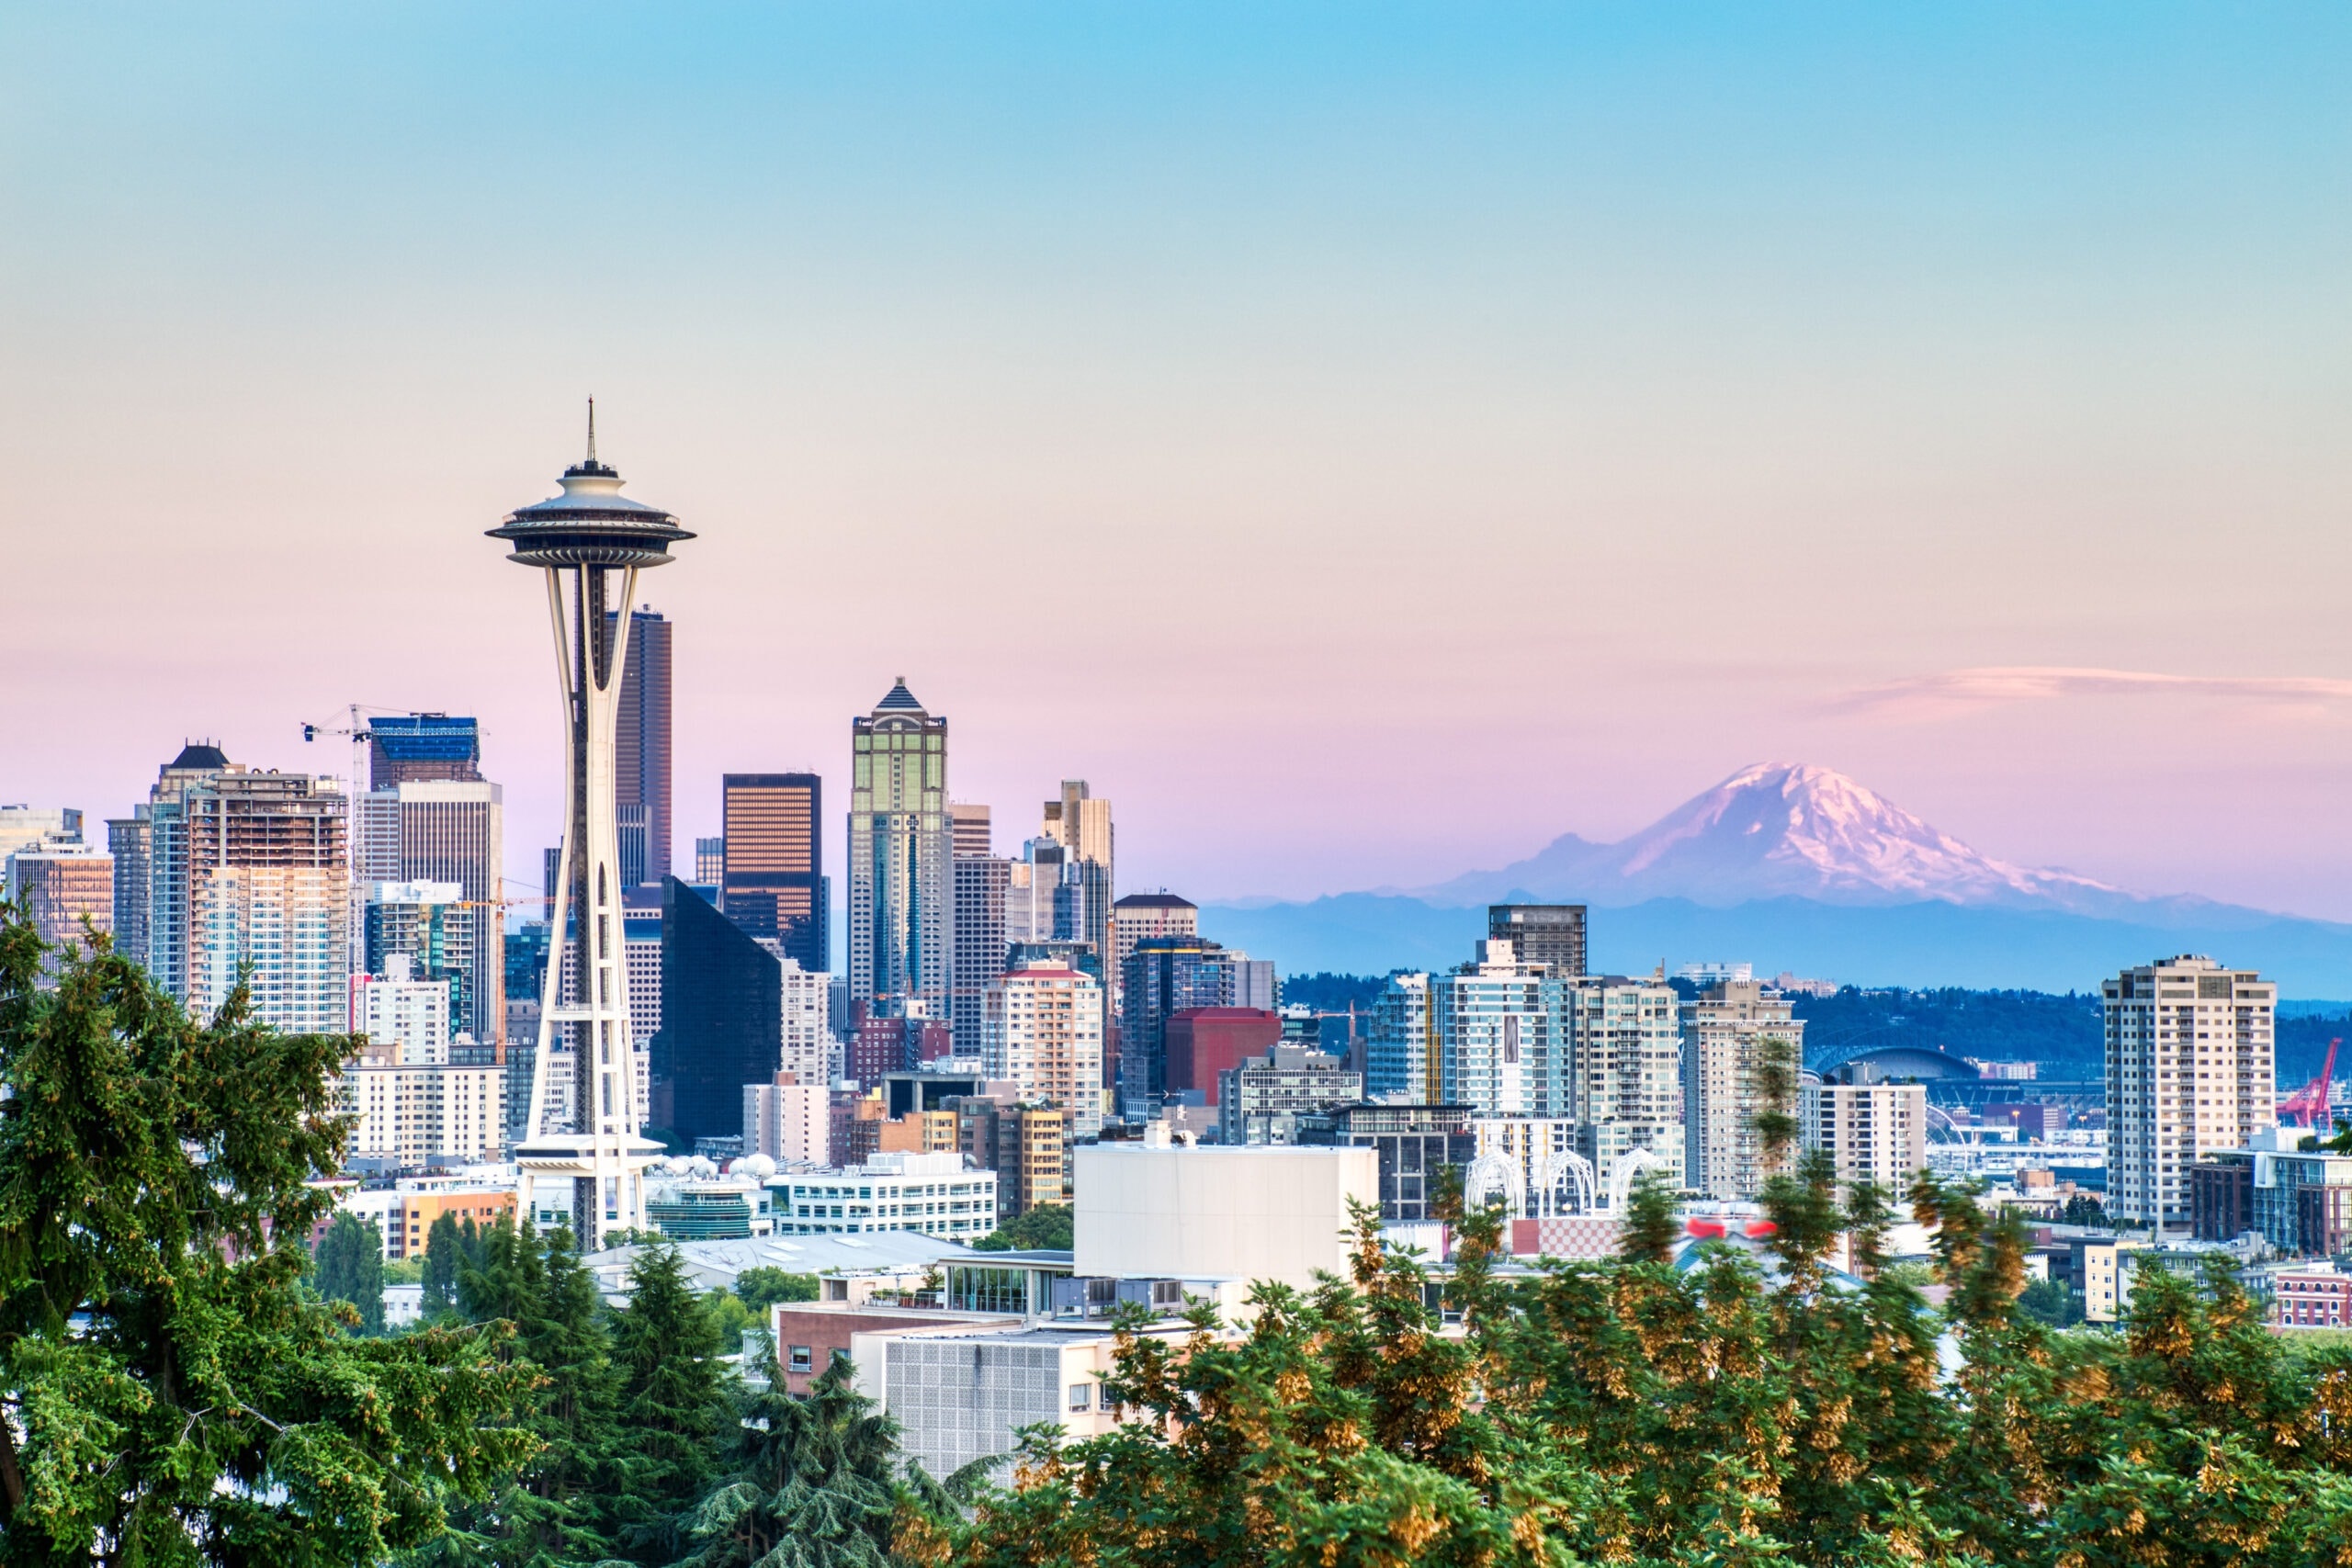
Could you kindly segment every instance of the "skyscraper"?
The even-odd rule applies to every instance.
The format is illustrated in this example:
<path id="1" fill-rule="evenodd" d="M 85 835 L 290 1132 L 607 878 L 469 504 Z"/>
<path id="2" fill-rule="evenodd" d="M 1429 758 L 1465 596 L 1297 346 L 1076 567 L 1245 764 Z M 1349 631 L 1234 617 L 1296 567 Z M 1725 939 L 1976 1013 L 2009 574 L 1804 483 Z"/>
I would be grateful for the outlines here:
<path id="1" fill-rule="evenodd" d="M 1015 863 L 991 854 L 986 806 L 953 806 L 956 840 L 953 867 L 955 883 L 955 942 L 951 1017 L 956 1055 L 976 1056 L 981 1054 L 983 1004 L 990 985 L 1007 971 L 1007 898 Z"/>
<path id="2" fill-rule="evenodd" d="M 368 721 L 370 789 L 380 789 L 404 783 L 444 781 L 479 781 L 479 726 L 476 718 L 428 712 L 380 716 Z"/>
<path id="3" fill-rule="evenodd" d="M 1430 978 L 1430 999 L 1439 1047 L 1440 1080 L 1443 1103 L 1471 1105 L 1487 1116 L 1564 1117 L 1567 1109 L 1560 1104 L 1557 992 L 1541 965 L 1520 963 L 1509 941 L 1487 940 L 1479 961 Z"/>
<path id="4" fill-rule="evenodd" d="M 632 1081 L 643 1055 L 632 1030 L 617 821 L 616 745 L 630 649 L 642 641 L 634 617 L 627 638 L 616 636 L 617 615 L 632 600 L 639 571 L 667 563 L 669 545 L 693 536 L 669 513 L 620 496 L 621 478 L 595 457 L 592 408 L 587 456 L 562 475 L 562 495 L 517 510 L 489 535 L 512 545 L 511 560 L 544 572 L 565 708 L 568 810 L 551 926 L 553 941 L 533 1069 L 536 1081 L 548 1073 L 556 1028 L 566 1025 L 573 1041 L 571 1108 L 566 1128 L 548 1126 L 547 1096 L 535 1089 L 525 1096 L 528 1128 L 516 1151 L 519 1211 L 537 1216 L 536 1184 L 558 1180 L 571 1185 L 571 1229 L 582 1251 L 596 1250 L 607 1227 L 641 1229 L 645 1224 L 643 1172 L 661 1147 L 641 1136 Z M 647 723 L 650 699 L 641 697 L 635 729 L 640 792 L 650 753 L 658 750 L 662 863 L 667 863 L 668 671 L 666 642 L 659 678 L 643 685 L 659 695 L 658 725 Z M 559 978 L 567 961 L 577 981 L 568 992 Z"/>
<path id="5" fill-rule="evenodd" d="M 395 958 L 403 960 L 409 981 L 439 985 L 447 998 L 448 1033 L 467 1032 L 479 1043 L 489 1043 L 470 1021 L 479 1017 L 477 927 L 492 911 L 469 901 L 459 883 L 421 879 L 402 882 L 372 882 L 364 909 L 363 973 L 379 977 L 391 974 Z"/>
<path id="6" fill-rule="evenodd" d="M 673 819 L 672 725 L 673 647 L 671 624 L 647 605 L 631 612 L 616 736 L 616 795 L 623 876 L 626 886 L 658 885 L 670 874 Z"/>
<path id="7" fill-rule="evenodd" d="M 243 771 L 211 742 L 190 742 L 170 761 L 162 766 L 147 801 L 137 806 L 131 818 L 107 821 L 108 849 L 115 861 L 115 940 L 117 951 L 144 964 L 158 982 L 177 995 L 184 981 L 187 932 L 185 923 L 186 845 L 180 805 L 189 785 L 216 773 Z"/>
<path id="8" fill-rule="evenodd" d="M 854 1002 L 888 997 L 922 998 L 935 1020 L 950 1017 L 954 936 L 953 829 L 947 807 L 947 720 L 928 715 L 900 678 L 871 713 L 853 720 L 853 793 L 848 824 L 850 994 Z"/>
<path id="9" fill-rule="evenodd" d="M 345 799 L 335 779 L 274 773 L 224 772 L 192 780 L 169 816 L 157 821 L 156 871 L 166 879 L 154 900 L 164 912 L 154 924 L 178 937 L 157 977 L 199 1016 L 218 1009 L 247 974 L 254 1017 L 286 1032 L 339 1032 L 347 1023 L 351 904 Z"/>
<path id="10" fill-rule="evenodd" d="M 723 867 L 720 904 L 727 916 L 752 936 L 775 936 L 804 971 L 820 972 L 829 968 L 829 939 L 821 863 L 821 779 L 813 773 L 727 773 L 722 779 Z"/>
<path id="11" fill-rule="evenodd" d="M 2109 1214 L 2123 1222 L 2165 1229 L 2188 1228 L 2192 1219 L 2190 1167 L 2213 1150 L 2246 1148 L 2256 1133 L 2276 1125 L 2274 1035 L 2277 987 L 2256 973 L 2224 969 L 2209 957 L 2181 954 L 2129 970 L 2103 983 L 2109 1144 Z"/>
<path id="12" fill-rule="evenodd" d="M 1158 1114 L 1167 1093 L 1166 1030 L 1170 1015 L 1188 1009 L 1232 1007 L 1234 991 L 1233 955 L 1214 941 L 1186 936 L 1148 938 L 1138 942 L 1128 959 L 1120 1013 L 1119 1108 L 1125 1120 L 1148 1122 Z"/>
<path id="13" fill-rule="evenodd" d="M 1682 1072 L 1686 1147 L 1684 1184 L 1713 1199 L 1752 1201 L 1772 1171 L 1764 1162 L 1762 1143 L 1753 1125 L 1755 1114 L 1766 1108 L 1760 1077 L 1770 1042 L 1778 1042 L 1801 1054 L 1804 1026 L 1788 1001 L 1754 982 L 1728 981 L 1705 989 L 1698 999 L 1682 1004 Z"/>
<path id="14" fill-rule="evenodd" d="M 1661 979 L 1617 976 L 1576 976 L 1555 987 L 1562 1001 L 1563 1090 L 1554 1098 L 1577 1122 L 1577 1151 L 1591 1164 L 1598 1182 L 1613 1193 L 1612 1173 L 1635 1149 L 1645 1151 L 1675 1186 L 1680 1186 L 1688 1149 L 1679 1110 L 1681 1039 L 1677 993 Z"/>
<path id="15" fill-rule="evenodd" d="M 1488 938 L 1511 942 L 1518 962 L 1544 966 L 1555 977 L 1573 978 L 1586 974 L 1587 952 L 1587 907 L 1582 905 L 1502 904 L 1488 907 Z"/>
<path id="16" fill-rule="evenodd" d="M 1022 1100 L 1043 1100 L 1069 1112 L 1073 1135 L 1092 1136 L 1102 1126 L 1102 994 L 1093 976 L 1059 965 L 1038 965 L 1008 971 L 985 988 L 979 1056 L 986 1077 L 1016 1083 Z"/>
<path id="17" fill-rule="evenodd" d="M 745 1086 L 772 1082 L 782 1062 L 780 963 L 763 944 L 674 876 L 664 883 L 662 971 L 662 1024 L 650 1047 L 650 1121 L 686 1140 L 733 1134 L 741 1131 Z"/>
<path id="18" fill-rule="evenodd" d="M 1128 895 L 1116 899 L 1112 910 L 1112 944 L 1104 973 L 1123 977 L 1127 958 L 1141 939 L 1158 936 L 1193 936 L 1198 934 L 1198 908 L 1191 901 L 1163 891 L 1155 893 Z"/>
<path id="19" fill-rule="evenodd" d="M 1114 953 L 1112 905 L 1114 897 L 1114 852 L 1111 802 L 1092 797 L 1085 780 L 1063 780 L 1059 798 L 1043 803 L 1043 835 L 1062 845 L 1066 853 L 1061 889 L 1057 897 L 1056 939 L 1090 942 L 1097 953 L 1108 958 Z"/>
<path id="20" fill-rule="evenodd" d="M 5 857 L 5 897 L 26 905 L 37 935 L 57 951 L 45 958 L 45 967 L 53 975 L 64 949 L 83 942 L 85 927 L 103 936 L 112 930 L 114 908 L 114 861 L 104 850 L 78 840 L 28 845 Z"/>

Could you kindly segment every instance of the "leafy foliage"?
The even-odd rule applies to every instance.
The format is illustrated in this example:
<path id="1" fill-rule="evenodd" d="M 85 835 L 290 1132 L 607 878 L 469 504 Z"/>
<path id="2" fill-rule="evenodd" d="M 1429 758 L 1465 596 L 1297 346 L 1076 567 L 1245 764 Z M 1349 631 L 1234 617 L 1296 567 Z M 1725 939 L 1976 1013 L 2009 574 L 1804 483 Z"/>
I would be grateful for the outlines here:
<path id="1" fill-rule="evenodd" d="M 302 1289 L 303 1244 L 332 1201 L 311 1179 L 335 1169 L 347 1126 L 333 1111 L 331 1080 L 353 1043 L 341 1037 L 280 1034 L 254 1021 L 241 986 L 209 1021 L 198 1022 L 99 936 L 56 953 L 54 989 L 37 989 L 46 950 L 19 907 L 0 907 L 0 1562 L 274 1563 L 294 1568 L 369 1562 L 435 1538 L 449 1501 L 483 1495 L 528 1452 L 528 1438 L 499 1419 L 520 1390 L 495 1330 L 437 1331 L 391 1339 L 355 1339 L 358 1311 L 321 1302 Z"/>
<path id="2" fill-rule="evenodd" d="M 383 1241 L 378 1230 L 350 1213 L 338 1213 L 316 1250 L 314 1286 L 322 1299 L 348 1303 L 357 1314 L 357 1325 L 364 1334 L 380 1334 L 383 1330 L 385 1269 L 382 1258 Z"/>
<path id="3" fill-rule="evenodd" d="M 999 1226 L 997 1230 L 972 1244 L 977 1250 L 990 1251 L 1041 1249 L 1068 1250 L 1073 1247 L 1074 1213 L 1069 1205 L 1039 1204 Z"/>
<path id="4" fill-rule="evenodd" d="M 795 1273 L 771 1266 L 757 1266 L 741 1270 L 735 1281 L 733 1294 L 754 1314 L 763 1314 L 767 1307 L 780 1303 L 812 1302 L 820 1298 L 820 1281 L 815 1274 Z"/>

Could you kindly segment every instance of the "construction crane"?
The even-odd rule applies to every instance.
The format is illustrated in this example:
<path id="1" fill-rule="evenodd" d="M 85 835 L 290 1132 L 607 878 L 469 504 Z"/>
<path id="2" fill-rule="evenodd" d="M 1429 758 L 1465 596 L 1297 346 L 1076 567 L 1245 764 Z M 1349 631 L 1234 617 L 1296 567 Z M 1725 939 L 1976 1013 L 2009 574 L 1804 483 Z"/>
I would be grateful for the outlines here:
<path id="1" fill-rule="evenodd" d="M 2323 1126 L 2329 1111 L 2331 1084 L 2337 1051 L 2342 1043 L 2341 1037 L 2330 1040 L 2321 1073 L 2302 1089 L 2278 1101 L 2276 1109 L 2280 1119 L 2298 1118 L 2295 1124 L 2306 1127 Z"/>

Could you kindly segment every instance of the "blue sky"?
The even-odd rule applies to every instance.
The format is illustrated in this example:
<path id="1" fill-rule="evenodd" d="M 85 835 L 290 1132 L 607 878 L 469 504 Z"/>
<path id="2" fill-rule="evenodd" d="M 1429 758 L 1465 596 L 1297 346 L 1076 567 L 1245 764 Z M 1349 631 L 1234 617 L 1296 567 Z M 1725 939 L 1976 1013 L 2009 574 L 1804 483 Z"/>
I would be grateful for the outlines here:
<path id="1" fill-rule="evenodd" d="M 608 458 L 702 535 L 645 594 L 680 621 L 680 835 L 714 830 L 719 771 L 845 763 L 847 722 L 901 674 L 956 724 L 956 794 L 993 803 L 1011 841 L 1066 773 L 1117 801 L 1126 879 L 1216 897 L 1414 883 L 1520 856 L 1561 830 L 1615 836 L 1754 760 L 1831 764 L 1994 853 L 2149 886 L 2350 918 L 2352 705 L 2231 682 L 2346 677 L 2345 638 L 2351 14 L 2323 6 L 797 6 L 18 7 L 0 20 L 0 513 L 18 588 L 0 629 L 0 795 L 119 813 L 190 733 L 264 765 L 334 765 L 293 738 L 347 701 L 481 712 L 512 803 L 514 871 L 527 876 L 560 779 L 534 592 L 479 532 L 550 489 L 596 393 Z M 2026 681 L 2017 699 L 1915 710 L 1851 694 L 1968 670 L 2163 673 L 2202 684 Z"/>

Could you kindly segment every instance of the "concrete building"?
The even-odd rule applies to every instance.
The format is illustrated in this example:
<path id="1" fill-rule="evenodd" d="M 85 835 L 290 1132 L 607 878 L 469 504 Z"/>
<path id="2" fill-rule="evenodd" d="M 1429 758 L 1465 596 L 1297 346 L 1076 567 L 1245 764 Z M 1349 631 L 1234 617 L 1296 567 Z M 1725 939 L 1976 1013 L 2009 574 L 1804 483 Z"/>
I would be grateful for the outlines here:
<path id="1" fill-rule="evenodd" d="M 462 1227 L 469 1222 L 480 1232 L 515 1213 L 514 1189 L 483 1179 L 479 1172 L 463 1171 L 404 1178 L 363 1185 L 348 1178 L 326 1184 L 335 1190 L 336 1208 L 316 1224 L 309 1243 L 314 1250 L 338 1213 L 350 1213 L 376 1229 L 382 1242 L 386 1263 L 399 1262 L 425 1253 L 432 1225 L 446 1213 Z"/>
<path id="2" fill-rule="evenodd" d="M 351 873 L 346 846 L 346 802 L 337 780 L 309 775 L 227 771 L 191 782 L 168 821 L 158 821 L 158 868 L 169 878 L 158 900 L 169 912 L 156 922 L 175 934 L 165 956 L 178 967 L 157 976 L 200 1017 L 216 1010 L 241 983 L 248 986 L 255 1019 L 287 1032 L 333 1032 L 342 1028 L 348 1012 Z"/>
<path id="3" fill-rule="evenodd" d="M 350 1162 L 374 1161 L 404 1170 L 437 1164 L 472 1164 L 498 1157 L 503 1132 L 505 1068 L 495 1066 L 451 1066 L 442 1052 L 439 1060 L 409 1061 L 404 1043 L 371 1041 L 345 1069 L 339 1087 L 339 1111 L 356 1120 L 345 1159 Z"/>
<path id="4" fill-rule="evenodd" d="M 1164 891 L 1119 897 L 1112 908 L 1112 944 L 1105 973 L 1123 977 L 1136 943 L 1148 938 L 1198 936 L 1198 908 L 1190 901 Z"/>
<path id="5" fill-rule="evenodd" d="M 2324 1257 L 2352 1251 L 2352 1156 L 2301 1147 L 2309 1132 L 2290 1126 L 2277 1126 L 2254 1134 L 2246 1149 L 2217 1152 L 2190 1168 L 2192 1239 L 2225 1243 L 2250 1230 L 2258 1233 L 2273 1250 L 2286 1257 Z"/>
<path id="6" fill-rule="evenodd" d="M 1061 965 L 1040 965 L 1010 970 L 989 984 L 982 993 L 981 1069 L 988 1078 L 1015 1083 L 1021 1098 L 1061 1107 L 1069 1112 L 1071 1134 L 1081 1138 L 1095 1135 L 1102 1126 L 1103 992 L 1091 976 Z"/>
<path id="7" fill-rule="evenodd" d="M 96 846 L 75 840 L 26 844 L 6 856 L 0 889 L 8 900 L 24 903 L 36 933 L 53 949 L 62 950 L 85 941 L 85 931 L 106 936 L 112 931 L 115 913 L 115 863 L 112 856 Z M 44 964 L 54 974 L 60 953 L 52 953 Z"/>
<path id="8" fill-rule="evenodd" d="M 1587 942 L 1587 906 L 1577 905 L 1500 904 L 1488 907 L 1488 939 L 1510 942 L 1514 954 L 1522 963 L 1544 967 L 1555 978 L 1576 978 L 1586 974 Z"/>
<path id="9" fill-rule="evenodd" d="M 1074 1150 L 1074 1269 L 1081 1276 L 1267 1279 L 1311 1289 L 1317 1270 L 1347 1275 L 1351 1200 L 1374 1205 L 1379 1200 L 1379 1159 L 1373 1149 L 1351 1147 L 1220 1147 L 1154 1146 L 1149 1142 L 1082 1145 Z"/>
<path id="10" fill-rule="evenodd" d="M 2277 988 L 2254 972 L 2228 970 L 2203 955 L 2180 955 L 2132 969 L 2103 983 L 2109 1181 L 2108 1213 L 2121 1223 L 2188 1231 L 2193 1221 L 2189 1170 L 2214 1151 L 2246 1148 L 2256 1134 L 2275 1125 L 2274 1018 Z"/>
<path id="11" fill-rule="evenodd" d="M 1024 844 L 1021 857 L 1007 862 L 1003 915 L 1005 941 L 1013 945 L 1057 941 L 1057 908 L 1067 910 L 1071 905 L 1062 893 L 1066 852 L 1057 841 L 1035 838 Z"/>
<path id="12" fill-rule="evenodd" d="M 1148 1121 L 1157 1114 L 1169 1092 L 1166 1056 L 1168 1019 L 1191 1009 L 1234 1007 L 1236 954 L 1212 941 L 1196 937 L 1170 936 L 1141 939 L 1128 957 L 1124 978 L 1120 1030 L 1120 1111 L 1128 1122 Z"/>
<path id="13" fill-rule="evenodd" d="M 996 1173 L 1000 1221 L 1010 1220 L 1039 1205 L 1067 1203 L 1070 1198 L 1065 1171 L 1072 1130 L 1072 1115 L 1066 1108 L 973 1096 L 956 1099 L 951 1113 L 956 1147 L 974 1164 Z"/>
<path id="14" fill-rule="evenodd" d="M 697 886 L 722 887 L 725 872 L 725 839 L 722 835 L 716 837 L 698 837 L 695 840 L 695 856 L 693 880 Z"/>
<path id="15" fill-rule="evenodd" d="M 1219 1140 L 1226 1145 L 1293 1145 L 1300 1142 L 1301 1122 L 1362 1100 L 1363 1079 L 1339 1058 L 1310 1048 L 1275 1044 L 1261 1055 L 1246 1058 L 1219 1074 Z"/>
<path id="16" fill-rule="evenodd" d="M 1013 863 L 993 855 L 989 808 L 985 805 L 956 803 L 949 807 L 954 836 L 954 891 L 956 908 L 951 1020 L 958 1056 L 980 1054 L 984 993 L 1007 968 L 1007 899 Z"/>
<path id="17" fill-rule="evenodd" d="M 372 1044 L 397 1046 L 396 1061 L 405 1066 L 447 1063 L 452 1037 L 452 987 L 447 980 L 418 976 L 411 958 L 401 952 L 388 955 L 381 974 L 365 974 L 353 977 L 349 1032 L 366 1036 Z"/>
<path id="18" fill-rule="evenodd" d="M 1430 1220 L 1438 1174 L 1448 1168 L 1465 1169 L 1477 1156 L 1475 1112 L 1467 1106 L 1399 1104 L 1385 1102 L 1340 1108 L 1331 1113 L 1327 1136 L 1334 1145 L 1369 1149 L 1375 1155 L 1382 1219 L 1391 1223 L 1423 1223 Z"/>
<path id="19" fill-rule="evenodd" d="M 411 980 L 438 985 L 449 1000 L 449 1025 L 444 1035 L 462 1031 L 478 1042 L 494 1042 L 499 1036 L 477 1033 L 481 949 L 477 927 L 492 911 L 467 898 L 462 884 L 419 880 L 369 882 L 363 896 L 360 959 L 366 976 L 390 975 L 395 959 L 402 961 Z"/>
<path id="20" fill-rule="evenodd" d="M 781 1166 L 822 1165 L 830 1158 L 830 1095 L 824 1082 L 801 1082 L 792 1071 L 778 1072 L 770 1082 L 746 1085 L 743 1089 L 742 1150 L 745 1156 L 764 1156 Z"/>
<path id="21" fill-rule="evenodd" d="M 0 863 L 20 851 L 61 844 L 77 844 L 84 841 L 83 813 L 75 808 L 36 807 L 23 804 L 0 805 Z"/>
<path id="22" fill-rule="evenodd" d="M 1110 954 L 1114 950 L 1114 838 L 1111 802 L 1092 796 L 1086 780 L 1063 780 L 1058 798 L 1042 804 L 1042 835 L 1064 849 L 1062 886 L 1057 894 L 1054 939 L 1088 942 L 1098 954 Z"/>
<path id="23" fill-rule="evenodd" d="M 1804 1027 L 1790 1003 L 1753 981 L 1728 980 L 1707 987 L 1698 999 L 1682 1004 L 1682 1082 L 1686 1140 L 1684 1183 L 1711 1200 L 1753 1201 L 1770 1173 L 1752 1119 L 1763 1106 L 1760 1073 L 1766 1062 L 1768 1042 L 1781 1042 L 1801 1060 Z"/>
<path id="24" fill-rule="evenodd" d="M 775 938 L 783 953 L 808 973 L 825 973 L 831 966 L 827 880 L 822 871 L 821 778 L 814 773 L 729 773 L 722 776 L 723 861 L 719 907 L 751 936 Z"/>
<path id="25" fill-rule="evenodd" d="M 954 943 L 953 825 L 947 810 L 947 720 L 926 713 L 900 678 L 869 715 L 853 720 L 853 784 L 848 831 L 850 867 L 848 954 L 852 1001 L 885 997 L 919 998 L 928 1005 L 930 1016 L 944 1022 L 950 1016 Z"/>
<path id="26" fill-rule="evenodd" d="M 1281 1003 L 1280 983 L 1272 961 L 1251 959 L 1246 953 L 1236 952 L 1232 954 L 1232 1005 L 1278 1013 Z"/>
<path id="27" fill-rule="evenodd" d="M 999 1224 L 997 1172 L 969 1168 L 961 1152 L 917 1154 L 878 1153 L 855 1167 L 808 1172 L 782 1172 L 769 1180 L 778 1235 L 916 1233 L 967 1243 L 994 1231 Z"/>
<path id="28" fill-rule="evenodd" d="M 800 1083 L 825 1086 L 831 1081 L 839 1047 L 829 1026 L 829 992 L 831 976 L 822 972 L 808 972 L 782 952 L 779 941 L 763 937 L 758 942 L 779 960 L 780 1032 L 780 1067 Z"/>
<path id="29" fill-rule="evenodd" d="M 1605 1194 L 1621 1194 L 1637 1165 L 1658 1164 L 1677 1187 L 1682 1186 L 1688 1144 L 1680 1110 L 1682 1039 L 1677 995 L 1662 979 L 1586 976 L 1560 982 L 1562 1086 L 1550 1099 L 1557 1112 L 1572 1116 L 1577 1126 L 1576 1150 L 1589 1163 Z"/>
<path id="30" fill-rule="evenodd" d="M 1869 1063 L 1857 1062 L 1819 1081 L 1802 1084 L 1798 1113 L 1804 1147 L 1830 1155 L 1842 1188 L 1871 1182 L 1899 1201 L 1917 1173 L 1927 1167 L 1927 1087 L 1922 1081 L 1886 1081 Z"/>
<path id="31" fill-rule="evenodd" d="M 1543 966 L 1520 963 L 1509 942 L 1487 939 L 1478 962 L 1430 978 L 1430 993 L 1439 1052 L 1441 1098 L 1443 1103 L 1470 1105 L 1486 1116 L 1546 1116 L 1565 1113 L 1566 1106 L 1556 1102 L 1564 1057 L 1558 1033 L 1557 991 Z"/>
<path id="32" fill-rule="evenodd" d="M 393 776 L 375 774 L 371 788 L 353 802 L 352 862 L 361 966 L 375 967 L 379 961 L 367 947 L 367 902 L 379 884 L 438 884 L 456 889 L 444 902 L 458 906 L 469 931 L 468 946 L 432 967 L 461 966 L 466 978 L 457 1026 L 488 1045 L 503 1040 L 503 790 L 480 778 L 473 750 L 474 720 L 429 714 L 370 720 L 371 747 L 387 752 L 384 765 Z M 413 733 L 390 728 L 396 725 L 430 725 Z"/>

